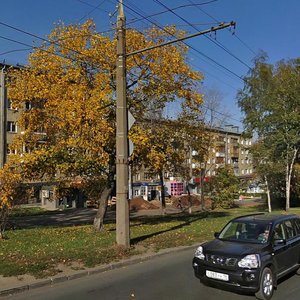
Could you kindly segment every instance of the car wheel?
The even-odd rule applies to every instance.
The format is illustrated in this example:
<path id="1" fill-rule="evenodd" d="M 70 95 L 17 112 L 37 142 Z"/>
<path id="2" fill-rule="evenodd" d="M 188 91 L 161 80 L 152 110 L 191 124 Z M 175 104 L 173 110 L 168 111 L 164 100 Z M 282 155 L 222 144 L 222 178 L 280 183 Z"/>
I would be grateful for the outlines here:
<path id="1" fill-rule="evenodd" d="M 272 297 L 274 289 L 273 274 L 270 268 L 265 268 L 262 273 L 261 275 L 259 287 L 259 290 L 255 295 L 257 299 L 265 300 L 269 300 Z"/>

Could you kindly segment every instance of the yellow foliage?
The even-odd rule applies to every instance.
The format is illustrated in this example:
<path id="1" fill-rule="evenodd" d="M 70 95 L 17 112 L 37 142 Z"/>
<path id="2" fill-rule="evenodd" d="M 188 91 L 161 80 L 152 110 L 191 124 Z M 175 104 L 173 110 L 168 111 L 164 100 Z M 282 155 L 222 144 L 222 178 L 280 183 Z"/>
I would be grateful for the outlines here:
<path id="1" fill-rule="evenodd" d="M 100 170 L 106 170 L 113 160 L 115 143 L 115 89 L 116 39 L 97 33 L 93 21 L 89 20 L 81 25 L 71 25 L 59 24 L 49 36 L 50 44 L 45 42 L 41 49 L 37 49 L 29 56 L 29 65 L 23 69 L 11 71 L 8 86 L 8 96 L 15 105 L 21 108 L 26 101 L 30 101 L 32 107 L 29 111 L 24 110 L 18 123 L 24 133 L 15 140 L 14 147 L 21 149 L 26 145 L 28 153 L 23 156 L 23 179 L 38 176 L 47 173 L 52 176 L 59 174 L 67 174 L 71 176 L 85 175 L 90 176 L 99 175 Z M 186 60 L 188 47 L 181 43 L 158 48 L 135 55 L 128 56 L 126 61 L 127 75 L 127 95 L 129 107 L 132 113 L 140 118 L 146 113 L 150 102 L 161 110 L 167 103 L 181 98 L 183 107 L 199 112 L 202 96 L 197 90 L 197 83 L 203 79 L 203 75 L 191 69 Z M 135 30 L 126 30 L 126 49 L 127 53 L 164 42 L 175 36 L 180 37 L 186 33 L 171 26 L 164 30 L 153 28 L 142 33 Z M 154 161 L 154 165 L 157 170 L 173 153 L 168 145 L 170 140 L 162 137 L 158 142 L 164 147 L 151 147 L 147 157 Z M 147 136 L 149 132 L 136 126 L 132 133 L 132 138 L 137 145 L 135 152 L 141 154 L 148 144 L 153 144 L 158 137 L 153 133 Z"/>
<path id="2" fill-rule="evenodd" d="M 7 164 L 1 169 L 0 170 L 0 210 L 2 207 L 6 207 L 10 208 L 14 203 L 17 199 L 16 200 L 17 195 L 16 191 L 20 184 L 22 179 L 21 173 L 16 168 L 14 165 L 15 162 L 13 160 L 9 163 L 11 164 Z"/>

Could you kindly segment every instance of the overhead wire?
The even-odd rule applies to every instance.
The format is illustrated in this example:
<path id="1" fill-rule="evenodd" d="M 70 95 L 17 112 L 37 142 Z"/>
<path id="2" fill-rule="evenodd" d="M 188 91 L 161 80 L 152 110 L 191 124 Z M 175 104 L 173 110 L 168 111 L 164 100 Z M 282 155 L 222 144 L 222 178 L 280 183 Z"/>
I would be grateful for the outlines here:
<path id="1" fill-rule="evenodd" d="M 103 3 L 107 1 L 106 0 L 102 0 L 100 4 L 94 7 L 93 8 L 93 9 L 86 14 L 77 21 L 77 22 L 81 22 L 83 20 L 87 17 L 89 16 L 96 10 L 101 7 Z M 81 2 L 83 3 L 82 0 Z"/>
<path id="2" fill-rule="evenodd" d="M 29 48 L 19 49 L 10 50 L 0 53 L 0 56 L 15 52 L 28 51 L 32 50 L 32 47 Z"/>
<path id="3" fill-rule="evenodd" d="M 27 35 L 31 36 L 48 43 L 54 45 L 61 47 L 67 50 L 73 51 L 73 52 L 78 54 L 81 55 L 86 56 L 86 55 L 76 50 L 63 46 L 57 42 L 51 41 L 45 38 L 39 36 L 35 34 L 28 32 L 24 30 L 8 24 L 0 21 L 0 25 L 4 26 L 9 28 Z"/>
<path id="4" fill-rule="evenodd" d="M 170 35 L 173 35 L 171 36 L 176 37 L 162 27 L 161 25 L 157 24 L 156 23 L 156 22 L 148 19 L 152 17 L 146 16 L 144 16 L 145 12 L 142 11 L 138 8 L 143 14 L 139 13 L 139 12 L 132 8 L 132 6 L 136 6 L 132 4 L 130 8 L 128 5 L 122 4 L 128 9 L 132 11 L 136 14 L 142 17 L 143 20 L 149 20 L 147 21 L 164 31 Z M 208 75 L 215 77 L 218 80 L 227 85 L 233 89 L 236 90 L 236 88 L 235 88 L 230 85 L 219 79 L 215 76 L 211 74 Z M 198 53 L 199 52 L 202 54 L 200 51 L 189 45 L 188 45 L 184 42 L 187 46 L 191 48 Z M 233 74 L 237 77 L 243 81 L 245 80 L 237 74 Z M 232 120 L 240 123 L 240 120 L 239 120 L 232 118 L 230 119 Z M 223 66 L 221 67 L 224 67 L 226 71 L 232 72 L 232 71 Z M 119 3 L 121 2 L 119 0 L 115 0 Z M 219 112 L 217 112 L 221 114 L 223 113 Z M 203 55 L 205 56 L 204 52 Z M 217 62 L 216 62 L 217 64 L 219 63 Z M 219 21 L 218 24 L 220 23 Z M 227 114 L 226 116 L 228 117 Z"/>
<path id="5" fill-rule="evenodd" d="M 76 0 L 79 2 L 84 4 L 93 8 L 95 8 L 95 6 L 90 4 L 90 3 L 87 2 L 82 0 Z M 109 11 L 102 9 L 101 10 L 98 6 L 96 9 L 106 12 L 107 14 L 111 13 Z"/>
<path id="6" fill-rule="evenodd" d="M 18 41 L 14 39 L 9 38 L 2 36 L 0 36 L 1 39 L 4 39 L 11 42 L 19 44 L 30 48 L 28 49 L 20 49 L 20 51 L 23 50 L 23 51 L 33 49 L 38 49 L 44 52 L 50 53 L 50 54 L 62 57 L 63 58 L 68 59 L 73 61 L 77 61 L 76 60 L 69 57 L 66 57 L 57 53 L 53 53 L 46 50 L 42 48 L 35 46 L 30 45 L 26 43 Z M 24 34 L 26 34 L 44 41 L 52 44 L 56 44 L 44 38 L 40 37 L 36 35 L 23 30 L 7 24 L 2 22 L 0 22 L 1 25 L 5 26 L 18 31 Z M 70 50 L 79 53 L 77 54 L 85 55 L 73 49 L 68 49 Z M 142 16 L 142 15 L 137 12 L 134 11 L 136 10 L 132 10 L 134 13 L 139 15 Z M 157 26 L 153 21 L 149 21 L 154 25 Z M 149 18 L 147 17 L 142 17 L 146 20 Z M 164 29 L 162 27 L 158 26 L 159 27 L 162 29 Z M 165 30 L 169 35 L 170 33 Z M 221 114 L 223 113 L 217 112 Z M 197 49 L 196 52 L 198 52 Z M 204 54 L 203 54 L 204 56 L 206 55 Z"/>
<path id="7" fill-rule="evenodd" d="M 184 8 L 197 5 L 202 5 L 207 4 L 218 1 L 219 0 L 214 0 L 206 2 L 205 2 L 198 4 L 186 4 L 182 5 L 172 8 L 173 11 L 183 8 Z M 161 15 L 166 13 L 170 11 L 168 10 L 164 10 L 166 11 L 163 11 L 149 15 L 148 16 L 148 17 L 152 17 Z M 142 18 L 136 18 L 127 23 L 127 25 L 140 21 L 145 19 L 144 17 Z M 219 22 L 216 23 L 219 24 Z"/>
<path id="8" fill-rule="evenodd" d="M 148 29 L 148 24 L 144 21 L 154 16 L 156 16 L 170 11 L 166 10 L 165 11 L 153 14 L 147 16 L 143 16 L 140 18 L 134 18 L 131 22 L 127 22 L 126 25 L 127 26 L 131 24 L 135 23 L 139 21 L 142 21 Z M 205 73 L 219 81 L 224 84 L 235 90 L 236 88 L 222 80 L 216 76 L 207 71 L 205 71 Z M 174 8 L 175 9 L 177 9 L 185 7 L 194 6 L 194 4 L 189 4 L 191 5 L 185 4 L 187 5 L 181 5 Z M 196 25 L 212 25 L 221 24 L 218 22 L 214 23 L 213 23 L 195 24 Z M 215 1 L 210 1 L 203 3 L 197 4 L 195 5 L 199 5 L 208 4 L 209 3 L 218 1 L 219 0 L 213 0 Z M 203 58 L 199 57 L 202 60 L 206 63 L 207 63 L 213 66 L 213 67 L 217 67 L 207 60 L 206 62 Z M 113 31 L 115 30 L 106 30 L 108 31 L 101 32 L 99 33 L 104 33 Z M 131 16 L 135 16 L 136 14 L 135 15 L 129 11 L 129 13 Z M 196 68 L 198 68 L 198 67 L 191 63 L 190 64 Z M 94 8 L 96 7 L 89 4 L 89 5 Z M 85 3 L 84 1 L 80 1 L 80 2 Z M 220 71 L 223 72 L 221 67 Z M 152 25 L 153 23 L 155 21 L 152 21 Z M 109 2 L 113 3 L 112 1 Z M 124 6 L 128 7 L 125 5 L 124 5 Z"/>
<path id="9" fill-rule="evenodd" d="M 156 24 L 156 22 L 148 19 L 152 17 L 146 16 L 144 16 L 138 12 L 134 9 L 133 10 L 132 6 L 134 6 L 135 5 L 131 5 L 131 10 L 132 11 L 136 14 L 143 17 L 144 21 L 145 19 L 147 20 L 151 23 L 157 27 L 161 29 L 167 33 L 175 37 L 175 36 L 170 33 L 161 26 Z M 211 74 L 208 74 L 213 77 L 214 77 L 218 80 L 222 82 L 222 83 L 227 85 L 233 89 L 236 90 L 236 88 L 235 88 L 230 85 L 219 79 L 215 76 Z M 234 121 L 239 122 L 241 121 L 236 119 L 232 118 L 231 118 Z M 130 9 L 128 6 L 123 4 L 125 7 Z M 199 67 L 193 66 L 197 68 Z M 218 113 L 222 114 L 221 112 Z M 137 8 L 137 9 L 141 10 L 138 8 Z M 241 78 L 240 78 L 240 79 L 244 80 Z M 119 2 L 118 0 L 116 1 Z M 190 47 L 189 44 L 188 46 Z M 143 11 L 142 13 L 144 13 Z M 196 50 L 197 52 L 197 49 Z"/>
<path id="10" fill-rule="evenodd" d="M 250 66 L 239 58 L 223 45 L 221 43 L 214 40 L 210 37 L 206 35 L 203 35 L 227 53 L 233 57 L 245 66 L 250 70 L 251 68 Z M 200 30 L 194 25 L 187 20 L 164 4 L 159 0 L 152 0 L 168 10 L 169 12 L 173 14 L 177 17 L 179 18 L 194 29 L 198 31 Z"/>
<path id="11" fill-rule="evenodd" d="M 242 41 L 241 37 L 240 39 L 236 33 L 234 35 L 247 49 L 255 55 L 257 55 L 257 53 L 249 46 L 243 41 Z M 215 18 L 215 17 L 208 13 L 203 9 L 197 6 L 196 7 L 196 8 L 206 15 L 212 19 L 217 22 L 219 22 L 219 20 Z M 192 0 L 188 0 L 191 4 L 195 4 Z"/>
<path id="12" fill-rule="evenodd" d="M 194 51 L 207 59 L 212 62 L 216 65 L 225 70 L 229 73 L 235 77 L 236 77 L 242 81 L 244 81 L 244 79 L 233 71 L 223 65 L 207 55 L 189 44 L 183 41 L 181 42 L 190 48 Z M 136 10 L 131 7 L 130 6 L 123 3 L 123 6 L 132 11 L 136 14 L 148 21 L 153 25 L 158 28 L 170 35 L 176 38 L 177 37 L 168 31 L 162 26 L 158 24 L 154 21 L 152 21 L 150 17 L 144 16 Z M 120 3 L 120 0 L 115 0 L 119 3 Z"/>
<path id="13" fill-rule="evenodd" d="M 75 61 L 74 59 L 60 55 L 56 53 L 53 53 L 42 48 L 34 46 L 32 46 L 26 43 L 18 41 L 14 39 L 8 38 L 0 35 L 0 38 L 5 40 L 19 44 L 25 46 L 30 47 L 30 49 L 38 49 L 42 51 L 56 56 L 60 56 L 62 58 L 68 59 L 74 61 Z"/>

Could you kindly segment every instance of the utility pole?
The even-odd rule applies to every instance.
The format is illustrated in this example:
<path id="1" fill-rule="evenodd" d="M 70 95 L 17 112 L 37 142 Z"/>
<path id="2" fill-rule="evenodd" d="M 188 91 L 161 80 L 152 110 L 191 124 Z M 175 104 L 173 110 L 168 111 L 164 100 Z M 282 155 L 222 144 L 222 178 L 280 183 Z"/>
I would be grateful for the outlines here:
<path id="1" fill-rule="evenodd" d="M 7 112 L 6 94 L 5 81 L 5 70 L 6 66 L 4 65 L 0 65 L 0 67 L 2 67 L 0 71 L 0 168 L 4 168 L 3 167 L 6 161 L 6 154 L 7 144 L 6 137 L 7 131 L 6 133 Z"/>
<path id="2" fill-rule="evenodd" d="M 117 22 L 117 51 L 116 74 L 116 94 L 117 98 L 116 103 L 116 238 L 117 244 L 129 248 L 130 244 L 129 216 L 128 197 L 128 181 L 129 177 L 128 172 L 128 131 L 126 91 L 126 68 L 125 37 L 125 18 L 123 6 L 123 1 L 121 0 L 119 4 Z"/>

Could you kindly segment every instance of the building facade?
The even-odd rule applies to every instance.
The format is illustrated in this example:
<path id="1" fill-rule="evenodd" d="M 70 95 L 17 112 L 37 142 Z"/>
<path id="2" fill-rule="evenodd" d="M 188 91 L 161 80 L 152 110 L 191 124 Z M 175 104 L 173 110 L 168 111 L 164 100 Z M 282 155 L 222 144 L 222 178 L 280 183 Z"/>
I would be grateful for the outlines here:
<path id="1" fill-rule="evenodd" d="M 193 156 L 198 154 L 192 150 L 190 152 L 190 157 L 187 157 L 187 161 L 190 166 L 192 177 L 192 179 L 189 183 L 185 182 L 179 177 L 174 174 L 170 174 L 166 171 L 164 175 L 165 193 L 166 196 L 176 196 L 187 193 L 187 185 L 191 193 L 197 193 L 199 189 L 199 185 L 201 181 L 201 174 L 197 174 L 194 170 L 200 170 L 205 173 L 204 180 L 209 181 L 210 177 L 216 175 L 216 170 L 221 167 L 230 166 L 233 170 L 235 175 L 244 181 L 253 178 L 253 164 L 249 149 L 252 143 L 251 139 L 244 138 L 238 127 L 231 125 L 227 125 L 222 128 L 216 128 L 210 129 L 213 137 L 213 140 L 208 152 L 208 160 L 201 166 L 194 162 Z M 150 175 L 147 170 L 141 169 L 136 172 L 132 179 L 132 196 L 141 196 L 146 200 L 159 199 L 161 193 L 161 189 L 159 179 L 157 176 Z"/>

